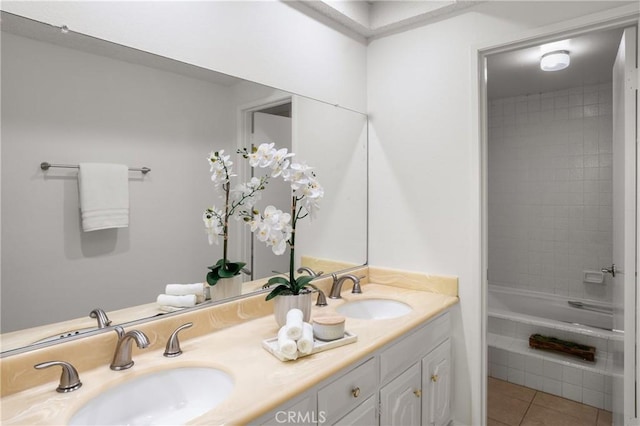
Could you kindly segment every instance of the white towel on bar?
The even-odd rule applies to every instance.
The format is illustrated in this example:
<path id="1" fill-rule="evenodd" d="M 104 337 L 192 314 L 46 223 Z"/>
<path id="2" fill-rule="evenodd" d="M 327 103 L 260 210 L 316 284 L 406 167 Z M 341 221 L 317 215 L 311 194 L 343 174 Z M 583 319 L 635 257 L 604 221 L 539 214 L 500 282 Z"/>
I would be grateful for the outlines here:
<path id="1" fill-rule="evenodd" d="M 103 229 L 128 227 L 129 221 L 128 166 L 118 164 L 94 163 L 80 163 L 78 177 L 82 227 L 85 232 Z"/>

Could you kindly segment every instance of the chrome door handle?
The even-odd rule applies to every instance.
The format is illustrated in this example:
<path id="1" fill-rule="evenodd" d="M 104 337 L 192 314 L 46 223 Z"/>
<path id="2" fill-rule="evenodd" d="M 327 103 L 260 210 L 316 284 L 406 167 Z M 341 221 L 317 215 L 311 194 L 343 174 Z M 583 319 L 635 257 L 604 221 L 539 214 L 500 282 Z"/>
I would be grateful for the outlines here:
<path id="1" fill-rule="evenodd" d="M 608 273 L 612 275 L 612 277 L 615 277 L 616 272 L 616 268 L 615 264 L 612 264 L 610 268 L 604 267 L 601 270 L 601 272 L 606 273 Z"/>

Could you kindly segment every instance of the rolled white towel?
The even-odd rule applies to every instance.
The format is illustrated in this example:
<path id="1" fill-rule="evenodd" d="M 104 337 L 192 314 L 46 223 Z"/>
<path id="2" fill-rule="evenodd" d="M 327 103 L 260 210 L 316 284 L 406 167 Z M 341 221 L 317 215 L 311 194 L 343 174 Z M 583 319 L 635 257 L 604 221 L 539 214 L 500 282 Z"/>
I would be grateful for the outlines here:
<path id="1" fill-rule="evenodd" d="M 197 303 L 202 303 L 205 299 L 205 292 L 203 283 L 195 283 L 193 284 L 167 284 L 165 288 L 165 294 L 170 295 L 184 295 L 195 294 L 197 297 Z"/>
<path id="2" fill-rule="evenodd" d="M 157 298 L 157 304 L 165 306 L 182 307 L 191 307 L 196 305 L 196 294 L 182 295 L 174 295 L 160 294 Z"/>
<path id="3" fill-rule="evenodd" d="M 165 288 L 165 294 L 170 295 L 183 295 L 194 294 L 198 295 L 204 293 L 204 287 L 203 283 L 195 283 L 193 284 L 167 284 Z"/>
<path id="4" fill-rule="evenodd" d="M 313 335 L 313 328 L 311 324 L 304 322 L 303 325 L 303 330 L 301 338 L 297 340 L 297 346 L 298 350 L 302 355 L 306 355 L 311 353 L 313 349 L 314 344 Z"/>
<path id="5" fill-rule="evenodd" d="M 286 332 L 287 330 L 285 325 L 278 331 L 278 350 L 286 357 L 291 359 L 295 359 L 294 356 L 297 358 L 297 345 L 295 340 L 288 338 Z"/>
<path id="6" fill-rule="evenodd" d="M 293 355 L 287 355 L 283 353 L 280 351 L 278 351 L 278 354 L 286 360 L 295 360 L 298 358 L 298 354 L 297 350 Z"/>
<path id="7" fill-rule="evenodd" d="M 288 311 L 286 317 L 286 325 L 285 325 L 287 337 L 294 340 L 298 340 L 302 336 L 303 326 L 303 314 L 301 310 L 295 308 Z"/>

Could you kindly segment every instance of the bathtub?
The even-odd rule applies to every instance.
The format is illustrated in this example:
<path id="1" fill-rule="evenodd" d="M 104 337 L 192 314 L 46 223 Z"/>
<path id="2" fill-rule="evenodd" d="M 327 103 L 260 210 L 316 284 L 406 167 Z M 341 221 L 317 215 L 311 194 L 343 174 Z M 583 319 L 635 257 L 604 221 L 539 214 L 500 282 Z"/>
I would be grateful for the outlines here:
<path id="1" fill-rule="evenodd" d="M 615 376 L 621 377 L 622 372 L 616 366 L 612 354 L 621 350 L 623 342 L 623 332 L 612 331 L 613 321 L 611 306 L 603 303 L 498 286 L 489 286 L 487 335 L 489 376 L 610 411 L 612 407 L 612 381 Z M 561 354 L 530 348 L 528 342 L 529 335 L 537 333 L 596 347 L 595 363 Z M 588 310 L 570 306 L 569 301 L 583 303 L 596 310 Z"/>
<path id="2" fill-rule="evenodd" d="M 520 318 L 528 322 L 535 322 L 548 327 L 566 330 L 574 330 L 582 334 L 596 334 L 608 337 L 618 335 L 620 332 L 612 332 L 613 322 L 612 305 L 605 303 L 537 292 L 498 286 L 489 286 L 488 299 L 488 306 L 489 316 L 504 318 Z M 585 304 L 586 309 L 573 306 L 569 302 Z"/>

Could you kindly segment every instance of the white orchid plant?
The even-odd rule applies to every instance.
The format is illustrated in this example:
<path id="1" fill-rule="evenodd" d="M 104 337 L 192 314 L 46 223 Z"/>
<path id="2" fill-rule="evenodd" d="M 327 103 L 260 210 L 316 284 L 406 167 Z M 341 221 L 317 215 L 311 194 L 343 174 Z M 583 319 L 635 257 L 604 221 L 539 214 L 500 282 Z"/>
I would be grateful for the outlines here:
<path id="1" fill-rule="evenodd" d="M 262 213 L 255 208 L 251 213 L 251 218 L 246 219 L 258 240 L 264 242 L 271 247 L 274 254 L 282 255 L 288 246 L 290 250 L 289 278 L 278 276 L 270 278 L 263 288 L 276 287 L 266 296 L 267 301 L 281 294 L 292 294 L 297 295 L 307 287 L 315 287 L 309 282 L 315 277 L 309 276 L 300 276 L 296 278 L 294 272 L 296 227 L 298 220 L 314 216 L 319 207 L 319 202 L 324 195 L 324 191 L 311 167 L 305 164 L 292 161 L 293 153 L 288 153 L 286 149 L 276 149 L 273 142 L 260 145 L 256 150 L 250 153 L 245 150 L 241 153 L 248 159 L 251 167 L 271 170 L 268 177 L 275 178 L 280 177 L 286 182 L 290 183 L 292 193 L 290 213 L 282 211 L 271 205 L 267 206 Z"/>
<path id="2" fill-rule="evenodd" d="M 235 176 L 232 172 L 233 163 L 223 150 L 211 153 L 208 158 L 211 168 L 213 185 L 222 188 L 224 197 L 224 209 L 218 209 L 214 206 L 206 209 L 203 217 L 210 244 L 217 243 L 219 237 L 224 238 L 223 258 L 210 268 L 206 281 L 211 285 L 215 285 L 220 278 L 231 277 L 240 273 L 245 263 L 228 261 L 228 252 L 229 218 L 233 216 L 246 222 L 259 241 L 264 242 L 277 255 L 283 255 L 288 246 L 290 250 L 290 260 L 289 277 L 276 276 L 269 279 L 264 288 L 276 285 L 267 297 L 267 301 L 281 294 L 298 294 L 307 287 L 315 287 L 309 282 L 315 277 L 307 276 L 294 277 L 295 231 L 298 220 L 314 216 L 324 192 L 311 167 L 305 164 L 292 161 L 293 153 L 289 153 L 287 149 L 276 149 L 273 143 L 265 143 L 250 152 L 246 149 L 238 151 L 254 169 L 264 169 L 267 173 L 260 178 L 254 177 L 248 182 L 239 185 L 231 190 L 230 179 Z M 269 179 L 279 177 L 290 183 L 292 191 L 290 212 L 284 212 L 271 205 L 267 206 L 262 212 L 254 207 L 260 198 L 260 191 L 264 190 Z"/>
<path id="3" fill-rule="evenodd" d="M 222 278 L 229 278 L 240 274 L 246 263 L 242 262 L 230 262 L 228 258 L 229 220 L 233 216 L 252 208 L 255 203 L 260 199 L 260 191 L 265 190 L 266 177 L 261 179 L 254 177 L 248 182 L 240 184 L 235 188 L 231 190 L 231 178 L 236 176 L 232 169 L 233 163 L 228 155 L 224 155 L 224 149 L 216 152 L 211 152 L 207 158 L 210 165 L 211 178 L 215 188 L 221 188 L 223 193 L 224 208 L 219 209 L 214 206 L 206 208 L 202 216 L 210 245 L 217 243 L 219 237 L 223 237 L 223 257 L 212 266 L 208 267 L 210 271 L 205 278 L 210 286 L 214 286 Z"/>

